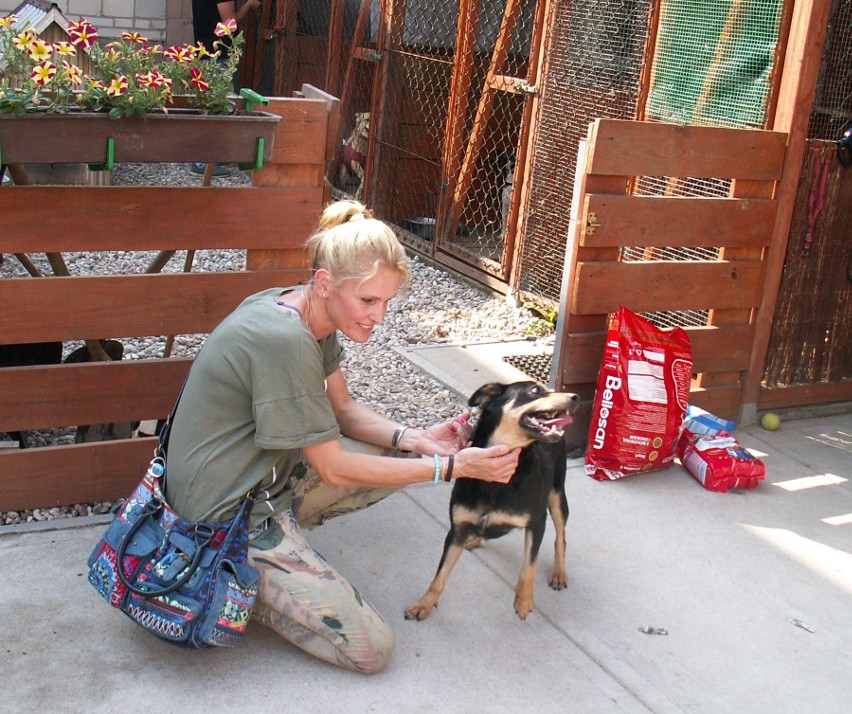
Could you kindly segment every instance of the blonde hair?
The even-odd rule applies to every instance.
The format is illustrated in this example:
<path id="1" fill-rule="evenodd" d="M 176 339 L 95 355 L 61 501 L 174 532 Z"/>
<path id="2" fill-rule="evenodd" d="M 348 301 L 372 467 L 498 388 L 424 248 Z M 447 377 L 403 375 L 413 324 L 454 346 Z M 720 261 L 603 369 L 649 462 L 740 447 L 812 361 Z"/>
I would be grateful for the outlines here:
<path id="1" fill-rule="evenodd" d="M 403 287 L 408 283 L 408 260 L 404 249 L 391 229 L 383 222 L 373 218 L 371 211 L 358 201 L 350 200 L 340 200 L 326 206 L 315 231 L 306 243 L 313 272 L 322 267 L 329 271 L 336 285 L 351 279 L 363 282 L 375 276 L 380 269 L 388 268 L 399 271 Z"/>

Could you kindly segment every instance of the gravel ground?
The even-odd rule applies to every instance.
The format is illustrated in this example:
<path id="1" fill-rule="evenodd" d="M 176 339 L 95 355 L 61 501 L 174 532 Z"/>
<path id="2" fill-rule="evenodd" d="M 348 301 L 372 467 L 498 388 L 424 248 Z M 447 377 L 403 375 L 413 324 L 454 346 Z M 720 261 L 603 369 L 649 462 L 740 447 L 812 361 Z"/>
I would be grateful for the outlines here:
<path id="1" fill-rule="evenodd" d="M 376 328 L 370 341 L 362 346 L 343 338 L 346 355 L 343 368 L 354 396 L 399 422 L 410 425 L 426 425 L 457 415 L 464 407 L 457 395 L 397 354 L 392 347 L 524 339 L 538 323 L 537 315 L 526 309 L 517 307 L 503 297 L 493 295 L 416 256 L 410 262 L 410 283 L 407 290 L 392 302 L 384 325 Z M 65 253 L 64 257 L 72 275 L 90 275 L 143 272 L 155 253 L 118 251 L 105 253 Z M 188 171 L 186 166 L 171 164 L 126 164 L 117 166 L 112 179 L 113 185 L 151 184 L 164 185 L 198 185 L 202 179 Z M 95 503 L 0 514 L 0 523 L 7 525 L 22 522 L 74 517 L 107 512 L 112 504 Z M 192 269 L 196 271 L 242 270 L 245 258 L 240 251 L 197 251 Z M 124 359 L 143 359 L 163 356 L 165 337 L 133 338 L 115 336 L 125 345 Z M 74 442 L 74 427 L 26 433 L 31 447 Z M 171 353 L 178 356 L 193 356 L 203 343 L 205 335 L 179 335 Z M 0 268 L 0 277 L 25 276 L 26 272 L 13 256 L 7 256 Z M 235 176 L 214 179 L 214 185 L 240 185 L 248 182 L 248 175 L 235 172 Z M 185 252 L 179 252 L 167 264 L 163 271 L 178 272 L 184 268 Z M 48 275 L 50 270 L 43 256 L 30 257 Z M 66 355 L 83 343 L 67 342 L 63 348 Z"/>

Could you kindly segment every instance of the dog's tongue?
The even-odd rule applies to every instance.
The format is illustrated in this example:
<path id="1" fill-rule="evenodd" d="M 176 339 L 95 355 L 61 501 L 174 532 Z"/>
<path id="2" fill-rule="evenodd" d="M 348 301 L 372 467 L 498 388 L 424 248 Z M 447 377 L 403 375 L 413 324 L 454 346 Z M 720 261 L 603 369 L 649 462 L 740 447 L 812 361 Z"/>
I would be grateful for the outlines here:
<path id="1" fill-rule="evenodd" d="M 560 428 L 568 425 L 572 423 L 573 419 L 567 412 L 564 412 L 559 414 L 556 418 L 550 419 L 544 419 L 540 420 L 540 423 L 548 427 L 555 428 Z"/>

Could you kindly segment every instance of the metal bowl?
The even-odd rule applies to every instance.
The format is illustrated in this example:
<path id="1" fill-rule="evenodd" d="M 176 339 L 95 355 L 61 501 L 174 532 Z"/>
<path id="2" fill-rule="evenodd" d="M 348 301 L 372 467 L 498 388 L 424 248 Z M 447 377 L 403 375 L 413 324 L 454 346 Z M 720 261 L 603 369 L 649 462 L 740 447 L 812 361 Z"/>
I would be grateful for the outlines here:
<path id="1" fill-rule="evenodd" d="M 436 220 L 431 217 L 413 217 L 404 219 L 404 229 L 421 238 L 430 241 L 434 239 Z"/>

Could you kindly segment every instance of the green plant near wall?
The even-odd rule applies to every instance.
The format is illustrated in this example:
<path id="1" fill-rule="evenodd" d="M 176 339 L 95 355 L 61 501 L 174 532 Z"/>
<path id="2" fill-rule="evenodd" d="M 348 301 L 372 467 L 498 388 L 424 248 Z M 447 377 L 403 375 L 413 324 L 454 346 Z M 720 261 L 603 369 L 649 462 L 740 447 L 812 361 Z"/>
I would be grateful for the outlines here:
<path id="1" fill-rule="evenodd" d="M 555 328 L 558 317 L 558 310 L 554 305 L 546 304 L 539 304 L 527 302 L 522 306 L 538 316 L 527 328 L 525 332 L 526 336 L 541 337 L 550 335 L 555 332 Z"/>

